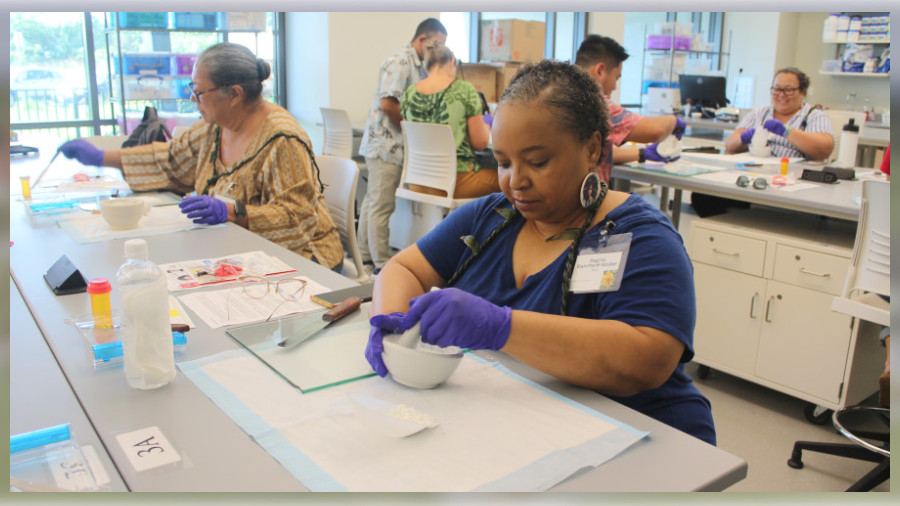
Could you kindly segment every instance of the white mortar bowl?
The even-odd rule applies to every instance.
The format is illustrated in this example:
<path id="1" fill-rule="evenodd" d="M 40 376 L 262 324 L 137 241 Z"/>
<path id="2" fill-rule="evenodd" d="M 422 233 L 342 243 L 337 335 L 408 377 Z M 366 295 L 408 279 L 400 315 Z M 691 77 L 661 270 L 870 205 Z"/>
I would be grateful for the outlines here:
<path id="1" fill-rule="evenodd" d="M 109 225 L 111 229 L 120 230 L 132 229 L 136 227 L 144 214 L 149 211 L 149 207 L 144 200 L 134 197 L 108 199 L 100 201 L 100 206 L 101 216 Z"/>
<path id="2" fill-rule="evenodd" d="M 384 350 L 382 356 L 386 366 L 392 377 L 398 383 L 412 388 L 425 389 L 434 388 L 446 381 L 458 367 L 463 356 L 462 350 L 457 347 L 449 347 L 443 348 L 419 342 L 416 347 L 412 348 L 403 346 L 397 343 L 401 335 L 388 335 L 383 340 Z"/>

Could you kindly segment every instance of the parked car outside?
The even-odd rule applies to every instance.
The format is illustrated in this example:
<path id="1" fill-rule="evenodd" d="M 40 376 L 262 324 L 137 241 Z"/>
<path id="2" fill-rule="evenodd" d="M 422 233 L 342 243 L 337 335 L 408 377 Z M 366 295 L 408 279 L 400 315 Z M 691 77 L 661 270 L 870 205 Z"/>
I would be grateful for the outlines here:
<path id="1" fill-rule="evenodd" d="M 79 80 L 66 77 L 62 71 L 48 68 L 34 67 L 29 67 L 16 72 L 11 72 L 10 85 L 10 107 L 14 107 L 17 101 L 29 99 L 48 100 L 64 104 L 82 100 L 85 96 L 85 88 L 83 84 L 83 79 Z"/>

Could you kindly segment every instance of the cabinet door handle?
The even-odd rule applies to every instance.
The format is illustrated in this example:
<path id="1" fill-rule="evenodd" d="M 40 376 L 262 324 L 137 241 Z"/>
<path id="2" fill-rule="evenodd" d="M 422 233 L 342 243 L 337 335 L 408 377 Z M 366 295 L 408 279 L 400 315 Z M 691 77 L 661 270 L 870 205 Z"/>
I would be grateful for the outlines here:
<path id="1" fill-rule="evenodd" d="M 801 273 L 808 274 L 821 277 L 826 277 L 824 278 L 830 277 L 831 273 L 820 273 L 812 271 L 810 271 L 802 267 L 799 269 Z"/>
<path id="2" fill-rule="evenodd" d="M 770 315 L 770 314 L 772 303 L 775 298 L 776 297 L 770 297 L 767 302 L 766 308 L 765 319 L 766 322 L 771 322 Z"/>
<path id="3" fill-rule="evenodd" d="M 713 248 L 713 252 L 724 255 L 737 257 L 738 255 L 739 257 L 739 252 L 729 252 L 720 250 L 717 248 Z"/>
<path id="4" fill-rule="evenodd" d="M 750 313 L 749 315 L 751 319 L 755 319 L 756 317 L 755 311 L 756 307 L 759 298 L 759 294 L 757 291 L 751 299 Z"/>

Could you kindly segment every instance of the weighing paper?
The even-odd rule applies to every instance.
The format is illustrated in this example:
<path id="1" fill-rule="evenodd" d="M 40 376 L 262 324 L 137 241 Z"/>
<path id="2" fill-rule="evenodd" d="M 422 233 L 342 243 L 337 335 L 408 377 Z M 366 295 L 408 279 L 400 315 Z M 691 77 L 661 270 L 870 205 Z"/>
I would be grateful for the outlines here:
<path id="1" fill-rule="evenodd" d="M 100 214 L 86 213 L 69 213 L 59 220 L 60 227 L 69 234 L 69 236 L 79 244 L 108 241 L 114 239 L 140 237 L 208 227 L 207 225 L 196 224 L 186 217 L 177 206 L 161 206 L 159 207 L 151 207 L 149 212 L 143 216 L 136 228 L 125 230 L 113 230 Z"/>
<path id="2" fill-rule="evenodd" d="M 404 387 L 387 378 L 373 377 L 306 394 L 299 392 L 247 352 L 240 350 L 227 352 L 196 361 L 179 363 L 180 369 L 253 438 L 311 491 L 395 492 L 498 491 L 545 491 L 581 469 L 599 466 L 647 435 L 519 376 L 499 364 L 467 354 L 452 377 L 436 389 L 420 390 Z M 356 394 L 410 407 L 434 417 L 439 425 L 402 439 L 387 437 L 366 428 L 354 414 L 348 395 Z"/>

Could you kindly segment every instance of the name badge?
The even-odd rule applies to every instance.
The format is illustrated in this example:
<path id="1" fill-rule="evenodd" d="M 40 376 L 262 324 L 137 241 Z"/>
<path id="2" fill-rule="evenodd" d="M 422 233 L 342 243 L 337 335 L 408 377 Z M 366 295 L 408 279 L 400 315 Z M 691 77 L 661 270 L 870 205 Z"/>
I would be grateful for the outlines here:
<path id="1" fill-rule="evenodd" d="M 632 238 L 632 233 L 627 233 L 609 236 L 605 234 L 598 238 L 584 240 L 581 245 L 576 260 L 570 284 L 570 293 L 592 293 L 617 291 L 620 286 L 629 251 Z"/>

